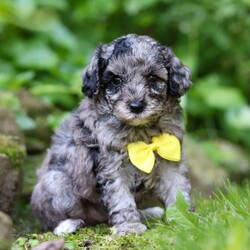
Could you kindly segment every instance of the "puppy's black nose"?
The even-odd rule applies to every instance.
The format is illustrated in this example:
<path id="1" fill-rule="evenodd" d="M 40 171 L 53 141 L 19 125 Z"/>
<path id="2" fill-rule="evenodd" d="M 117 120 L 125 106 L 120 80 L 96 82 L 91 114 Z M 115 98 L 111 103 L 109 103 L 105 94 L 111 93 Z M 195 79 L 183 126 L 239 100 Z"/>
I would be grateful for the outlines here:
<path id="1" fill-rule="evenodd" d="M 142 112 L 144 110 L 145 104 L 143 101 L 132 101 L 134 102 L 129 103 L 129 107 L 130 109 L 133 113 L 137 113 L 137 114 Z"/>

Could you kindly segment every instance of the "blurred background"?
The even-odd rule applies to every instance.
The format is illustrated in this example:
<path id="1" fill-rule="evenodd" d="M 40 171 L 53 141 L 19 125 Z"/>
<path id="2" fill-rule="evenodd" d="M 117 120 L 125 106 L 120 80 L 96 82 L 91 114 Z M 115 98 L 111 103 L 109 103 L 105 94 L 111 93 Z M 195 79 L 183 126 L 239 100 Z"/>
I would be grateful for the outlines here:
<path id="1" fill-rule="evenodd" d="M 18 213 L 28 207 L 29 197 L 35 181 L 35 170 L 41 163 L 54 130 L 65 115 L 77 106 L 83 96 L 81 92 L 81 71 L 88 63 L 94 49 L 101 43 L 107 43 L 120 36 L 130 33 L 147 35 L 172 48 L 181 61 L 190 67 L 192 74 L 193 87 L 182 100 L 187 130 L 185 145 L 191 167 L 191 179 L 196 190 L 204 195 L 210 195 L 215 186 L 222 187 L 224 178 L 240 183 L 249 177 L 250 121 L 250 0 L 222 0 L 218 1 L 204 0 L 119 0 L 84 0 L 59 1 L 43 0 L 1 0 L 0 5 L 0 151 L 1 172 L 0 183 L 0 210 L 10 214 L 15 214 L 16 198 L 21 196 Z"/>

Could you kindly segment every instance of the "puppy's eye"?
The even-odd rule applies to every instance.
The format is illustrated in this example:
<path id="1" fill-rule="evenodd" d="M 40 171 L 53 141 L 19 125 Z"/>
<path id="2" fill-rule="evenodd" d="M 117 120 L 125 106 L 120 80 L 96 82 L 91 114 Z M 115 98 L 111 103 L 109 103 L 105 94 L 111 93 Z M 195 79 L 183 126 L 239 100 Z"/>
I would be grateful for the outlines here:
<path id="1" fill-rule="evenodd" d="M 118 92 L 122 84 L 122 78 L 121 78 L 118 76 L 114 76 L 107 82 L 106 87 L 106 89 L 108 93 L 110 93 L 114 94 Z"/>
<path id="2" fill-rule="evenodd" d="M 122 83 L 122 79 L 119 77 L 114 77 L 111 81 L 112 85 L 117 86 L 118 86 Z"/>
<path id="3" fill-rule="evenodd" d="M 156 81 L 160 79 L 156 76 L 154 75 L 149 75 L 148 78 L 148 80 L 152 83 L 156 82 Z"/>
<path id="4" fill-rule="evenodd" d="M 159 77 L 155 75 L 150 75 L 147 77 L 150 88 L 155 92 L 159 92 L 159 93 L 163 91 L 164 91 L 165 85 L 164 80 Z"/>

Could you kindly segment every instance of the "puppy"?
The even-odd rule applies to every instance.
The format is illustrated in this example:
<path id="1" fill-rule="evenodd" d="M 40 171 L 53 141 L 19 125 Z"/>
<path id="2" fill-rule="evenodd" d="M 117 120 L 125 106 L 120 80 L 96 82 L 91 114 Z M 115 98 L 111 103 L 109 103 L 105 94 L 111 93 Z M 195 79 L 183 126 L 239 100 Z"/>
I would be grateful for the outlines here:
<path id="1" fill-rule="evenodd" d="M 146 230 L 146 226 L 140 222 L 142 214 L 159 217 L 163 215 L 163 210 L 159 208 L 147 209 L 143 211 L 138 211 L 136 201 L 147 192 L 151 192 L 167 207 L 175 203 L 177 191 L 181 191 L 187 202 L 191 205 L 190 195 L 191 187 L 188 179 L 185 158 L 181 148 L 184 131 L 182 112 L 178 99 L 191 87 L 190 72 L 188 68 L 182 64 L 169 48 L 161 45 L 150 37 L 131 34 L 117 39 L 109 44 L 104 44 L 97 48 L 89 64 L 84 70 L 82 75 L 83 83 L 82 91 L 86 96 L 76 110 L 66 119 L 62 123 L 53 138 L 53 142 L 41 167 L 38 171 L 38 182 L 34 188 L 31 201 L 34 212 L 40 220 L 44 230 L 52 230 L 59 235 L 73 232 L 80 227 L 107 222 L 114 226 L 115 230 L 118 234 L 125 234 L 130 232 L 139 234 Z M 146 157 L 140 155 L 142 148 L 136 149 L 135 145 L 145 147 Z M 162 138 L 166 139 L 162 147 L 157 144 Z M 159 151 L 175 151 L 166 156 Z"/>

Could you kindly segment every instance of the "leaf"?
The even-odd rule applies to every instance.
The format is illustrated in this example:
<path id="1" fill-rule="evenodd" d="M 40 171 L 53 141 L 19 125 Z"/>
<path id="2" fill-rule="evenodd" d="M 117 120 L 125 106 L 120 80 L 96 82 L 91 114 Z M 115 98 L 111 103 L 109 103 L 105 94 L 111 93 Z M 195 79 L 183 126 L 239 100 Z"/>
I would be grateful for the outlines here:
<path id="1" fill-rule="evenodd" d="M 32 71 L 27 71 L 16 75 L 13 80 L 12 79 L 8 85 L 8 89 L 16 89 L 21 87 L 26 84 L 26 83 L 30 81 L 35 77 L 35 73 Z"/>
<path id="2" fill-rule="evenodd" d="M 139 0 L 135 1 L 131 0 L 127 0 L 129 1 L 126 1 L 124 6 L 127 13 L 130 14 L 134 15 L 141 11 L 142 10 L 150 7 L 156 4 L 159 0 Z"/>
<path id="3" fill-rule="evenodd" d="M 230 109 L 226 112 L 225 116 L 225 120 L 226 122 L 231 128 L 239 130 L 243 130 L 245 129 L 249 130 L 250 128 L 250 106 L 243 106 L 237 109 Z"/>
<path id="4" fill-rule="evenodd" d="M 30 0 L 20 0 L 16 1 L 12 1 L 14 2 L 14 5 L 18 11 L 18 15 L 20 15 L 20 17 L 26 18 L 30 16 L 35 9 L 35 5 L 34 1 Z"/>
<path id="5" fill-rule="evenodd" d="M 63 113 L 56 114 L 52 114 L 48 116 L 47 121 L 48 125 L 54 130 L 58 127 L 62 120 L 68 116 L 68 113 L 67 112 L 63 112 Z"/>
<path id="6" fill-rule="evenodd" d="M 19 237 L 16 241 L 17 244 L 21 246 L 24 246 L 27 241 L 27 238 L 21 237 Z"/>
<path id="7" fill-rule="evenodd" d="M 10 111 L 17 112 L 20 110 L 20 105 L 21 107 L 19 99 L 12 93 L 10 92 L 0 92 L 0 106 L 6 107 L 7 108 L 12 110 Z"/>
<path id="8" fill-rule="evenodd" d="M 243 95 L 239 89 L 235 87 L 221 85 L 228 80 L 215 74 L 211 74 L 211 75 L 199 80 L 195 90 L 195 93 L 200 96 L 205 104 L 210 108 L 214 108 L 224 110 L 235 107 L 240 107 L 240 106 L 245 104 L 247 102 L 246 101 Z"/>
<path id="9" fill-rule="evenodd" d="M 35 128 L 36 126 L 36 124 L 34 120 L 23 113 L 19 113 L 16 115 L 16 119 L 17 123 L 22 130 L 30 130 Z"/>
<path id="10" fill-rule="evenodd" d="M 45 102 L 56 104 L 57 104 L 65 108 L 66 110 L 71 109 L 76 106 L 75 105 L 76 100 L 75 95 L 75 90 L 66 85 L 52 84 L 51 84 L 44 83 L 43 85 L 39 84 L 33 86 L 31 90 L 34 95 L 37 95 L 43 98 Z"/>
<path id="11" fill-rule="evenodd" d="M 28 242 L 31 247 L 34 247 L 38 245 L 39 244 L 39 240 L 33 239 L 29 239 L 29 241 Z"/>
<path id="12" fill-rule="evenodd" d="M 34 1 L 28 0 L 22 0 L 13 2 L 5 0 L 0 1 L 0 20 L 4 22 L 13 24 L 20 27 L 32 30 L 38 30 L 45 31 L 52 29 L 56 25 L 57 25 L 59 21 L 57 15 L 51 10 L 44 8 L 35 8 Z"/>
<path id="13" fill-rule="evenodd" d="M 32 69 L 47 70 L 49 70 L 57 66 L 59 60 L 57 54 L 52 50 L 45 44 L 39 41 L 35 41 L 28 42 L 25 44 L 21 44 L 16 48 L 15 59 L 15 63 L 20 67 Z"/>
<path id="14" fill-rule="evenodd" d="M 182 193 L 180 192 L 177 193 L 177 198 L 176 203 L 175 205 L 167 208 L 166 216 L 168 220 L 172 221 L 173 220 L 174 221 L 180 226 L 184 228 L 190 228 L 197 227 L 198 225 L 198 219 L 199 219 L 196 213 L 193 212 L 189 212 L 189 206 L 185 200 L 185 199 Z"/>
<path id="15" fill-rule="evenodd" d="M 67 0 L 54 1 L 48 0 L 36 0 L 36 1 L 39 5 L 40 6 L 48 7 L 60 10 L 66 10 L 66 8 L 67 8 L 69 4 L 68 4 Z"/>
<path id="16" fill-rule="evenodd" d="M 113 0 L 105 1 L 105 4 L 103 4 L 103 0 L 94 0 L 96 1 L 91 0 L 87 0 L 83 3 L 85 4 L 80 4 L 78 5 L 78 9 L 76 10 L 77 14 L 77 15 L 81 17 L 81 21 L 82 19 L 83 18 L 88 19 L 86 18 L 96 19 L 100 19 L 103 21 L 106 16 L 112 14 L 116 10 L 119 5 L 117 5 L 117 1 Z"/>
<path id="17" fill-rule="evenodd" d="M 39 84 L 37 85 L 32 87 L 32 93 L 36 95 L 43 95 L 56 93 L 57 94 L 68 94 L 69 92 L 69 88 L 66 86 L 55 84 Z"/>
<path id="18" fill-rule="evenodd" d="M 211 89 L 206 93 L 205 100 L 205 101 L 210 107 L 214 108 L 223 109 L 227 109 L 231 107 L 238 107 L 246 103 L 246 102 L 243 96 L 237 88 L 231 87 L 218 86 Z"/>
<path id="19" fill-rule="evenodd" d="M 67 242 L 64 246 L 64 248 L 66 248 L 70 250 L 76 249 L 75 248 L 75 246 L 73 242 L 71 241 L 69 242 Z"/>
<path id="20" fill-rule="evenodd" d="M 62 25 L 59 25 L 55 27 L 56 28 L 50 31 L 51 40 L 57 45 L 65 48 L 70 50 L 75 49 L 76 49 L 77 45 L 77 42 L 75 37 L 73 33 L 69 32 L 71 31 L 66 28 L 66 27 Z"/>

